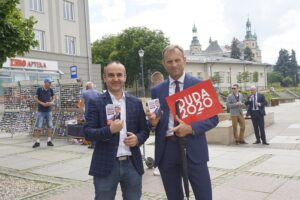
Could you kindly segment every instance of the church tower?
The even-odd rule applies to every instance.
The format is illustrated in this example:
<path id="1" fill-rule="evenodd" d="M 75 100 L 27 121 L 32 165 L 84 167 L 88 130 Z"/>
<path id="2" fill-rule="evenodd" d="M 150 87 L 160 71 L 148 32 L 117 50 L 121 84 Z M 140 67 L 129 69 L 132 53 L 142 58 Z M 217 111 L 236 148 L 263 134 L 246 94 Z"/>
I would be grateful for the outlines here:
<path id="1" fill-rule="evenodd" d="M 246 23 L 246 32 L 245 39 L 243 41 L 244 47 L 243 51 L 246 47 L 249 47 L 254 55 L 254 60 L 257 62 L 261 63 L 261 51 L 257 43 L 257 37 L 256 33 L 252 34 L 251 27 L 251 23 L 249 19 L 249 17 Z"/>
<path id="2" fill-rule="evenodd" d="M 197 34 L 197 29 L 195 25 L 195 23 L 192 30 L 193 34 L 193 38 L 191 42 L 190 49 L 190 54 L 193 55 L 199 55 L 201 52 L 201 45 L 198 39 Z"/>

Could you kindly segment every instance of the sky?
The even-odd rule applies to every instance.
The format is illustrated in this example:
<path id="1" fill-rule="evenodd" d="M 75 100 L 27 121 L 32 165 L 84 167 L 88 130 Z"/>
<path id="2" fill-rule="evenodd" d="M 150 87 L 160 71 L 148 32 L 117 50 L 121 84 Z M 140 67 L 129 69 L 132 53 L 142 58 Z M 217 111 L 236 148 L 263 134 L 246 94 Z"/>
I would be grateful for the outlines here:
<path id="1" fill-rule="evenodd" d="M 218 41 L 219 45 L 231 45 L 231 40 L 235 37 L 242 41 L 246 33 L 246 22 L 249 17 L 251 24 L 251 30 L 257 34 L 258 44 L 262 52 L 262 62 L 272 64 L 276 64 L 279 54 L 280 49 L 287 49 L 290 53 L 293 48 L 296 53 L 298 64 L 300 64 L 300 0 L 188 0 L 89 0 L 91 42 L 101 38 L 106 35 L 115 35 L 130 27 L 146 27 L 151 30 L 161 30 L 165 36 L 169 38 L 171 43 L 181 45 L 185 50 L 189 49 L 190 44 L 193 36 L 192 31 L 194 24 L 197 28 L 197 35 L 203 50 L 207 48 L 210 36 L 214 40 Z"/>

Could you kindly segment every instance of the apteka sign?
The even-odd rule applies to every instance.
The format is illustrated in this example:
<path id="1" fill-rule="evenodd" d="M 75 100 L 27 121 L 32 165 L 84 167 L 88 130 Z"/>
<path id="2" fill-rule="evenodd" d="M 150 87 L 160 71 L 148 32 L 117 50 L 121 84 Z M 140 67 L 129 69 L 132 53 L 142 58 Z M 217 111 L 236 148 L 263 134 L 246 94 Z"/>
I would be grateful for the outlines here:
<path id="1" fill-rule="evenodd" d="M 175 102 L 179 102 L 180 119 L 186 123 L 190 124 L 194 122 L 205 120 L 223 111 L 222 107 L 218 99 L 218 97 L 212 84 L 210 80 L 206 80 L 186 89 L 182 90 L 182 91 L 170 96 L 166 97 L 167 103 L 173 116 L 176 116 Z"/>

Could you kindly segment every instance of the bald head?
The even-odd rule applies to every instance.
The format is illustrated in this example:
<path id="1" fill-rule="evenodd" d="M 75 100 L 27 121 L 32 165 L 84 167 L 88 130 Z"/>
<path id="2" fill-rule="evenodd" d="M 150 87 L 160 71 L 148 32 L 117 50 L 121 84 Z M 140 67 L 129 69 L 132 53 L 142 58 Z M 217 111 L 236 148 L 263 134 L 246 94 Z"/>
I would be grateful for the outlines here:
<path id="1" fill-rule="evenodd" d="M 86 85 L 86 90 L 93 89 L 94 85 L 93 82 L 87 82 Z"/>
<path id="2" fill-rule="evenodd" d="M 254 85 L 250 87 L 250 90 L 252 94 L 255 94 L 257 90 L 256 85 L 255 87 Z"/>

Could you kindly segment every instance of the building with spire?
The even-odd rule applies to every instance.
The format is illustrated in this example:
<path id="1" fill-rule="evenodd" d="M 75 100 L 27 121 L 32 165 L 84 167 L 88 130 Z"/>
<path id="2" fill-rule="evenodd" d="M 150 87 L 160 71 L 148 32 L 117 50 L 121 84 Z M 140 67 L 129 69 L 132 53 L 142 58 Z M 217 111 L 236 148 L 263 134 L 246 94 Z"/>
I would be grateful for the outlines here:
<path id="1" fill-rule="evenodd" d="M 193 34 L 193 38 L 191 42 L 190 49 L 190 54 L 195 55 L 199 55 L 201 52 L 201 45 L 198 39 L 197 33 L 197 29 L 195 25 L 195 23 L 192 30 Z"/>
<path id="2" fill-rule="evenodd" d="M 244 46 L 243 50 L 247 47 L 251 49 L 251 50 L 254 55 L 254 60 L 257 62 L 261 62 L 262 60 L 261 54 L 261 50 L 259 48 L 257 41 L 257 37 L 256 33 L 253 33 L 252 35 L 251 27 L 251 23 L 249 19 L 249 17 L 246 23 L 246 32 L 245 39 L 243 41 L 243 46 Z"/>
<path id="3" fill-rule="evenodd" d="M 192 30 L 193 34 L 193 38 L 189 50 L 185 50 L 185 55 L 187 59 L 186 73 L 190 74 L 203 80 L 210 79 L 214 79 L 214 77 L 219 77 L 219 81 L 214 82 L 215 86 L 221 90 L 225 91 L 230 89 L 232 84 L 239 83 L 242 89 L 246 89 L 255 84 L 260 89 L 267 88 L 267 76 L 268 68 L 273 66 L 265 63 L 261 63 L 261 51 L 258 46 L 256 33 L 251 34 L 251 24 L 248 18 L 246 25 L 246 35 L 243 42 L 238 42 L 238 46 L 241 51 L 241 58 L 243 58 L 244 48 L 249 47 L 253 53 L 255 61 L 248 61 L 241 59 L 236 59 L 230 58 L 231 52 L 231 45 L 220 46 L 217 40 L 213 40 L 210 36 L 208 47 L 203 51 L 197 35 L 197 29 L 195 23 Z M 242 77 L 246 77 L 248 78 L 242 81 Z"/>

